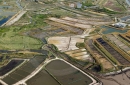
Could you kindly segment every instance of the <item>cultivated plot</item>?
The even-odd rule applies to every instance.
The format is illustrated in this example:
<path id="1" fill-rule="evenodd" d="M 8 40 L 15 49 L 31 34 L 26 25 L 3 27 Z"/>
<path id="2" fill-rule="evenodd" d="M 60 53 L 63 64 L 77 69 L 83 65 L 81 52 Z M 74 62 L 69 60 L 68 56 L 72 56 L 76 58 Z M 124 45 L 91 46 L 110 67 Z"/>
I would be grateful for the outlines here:
<path id="1" fill-rule="evenodd" d="M 61 84 L 66 85 L 71 85 L 69 84 L 74 85 L 87 85 L 95 83 L 98 83 L 94 80 L 96 79 L 94 79 L 87 74 L 88 75 L 86 75 L 80 71 L 76 69 L 70 65 L 65 62 L 61 60 L 56 60 L 51 62 L 47 65 L 46 66 L 47 71 L 55 77 Z"/>
<path id="2" fill-rule="evenodd" d="M 37 56 L 31 59 L 27 62 L 21 66 L 11 73 L 2 79 L 2 81 L 3 81 L 8 84 L 10 85 L 14 84 L 23 79 L 29 75 L 43 62 L 44 62 L 44 61 L 46 58 L 46 56 Z"/>
<path id="3" fill-rule="evenodd" d="M 16 67 L 20 65 L 24 60 L 11 60 L 8 64 L 0 68 L 0 76 L 2 76 L 14 69 Z"/>
<path id="4" fill-rule="evenodd" d="M 93 54 L 93 56 L 96 60 L 97 62 L 101 64 L 103 68 L 102 67 L 103 71 L 107 71 L 111 69 L 114 69 L 114 67 L 110 61 L 104 56 L 106 55 L 104 55 L 101 53 L 100 53 L 98 49 L 97 50 L 93 43 L 93 40 L 88 40 L 87 42 L 86 40 L 86 45 L 88 45 L 90 49 L 91 54 Z"/>
<path id="5" fill-rule="evenodd" d="M 119 63 L 123 65 L 129 65 L 130 63 L 129 61 L 128 61 L 118 52 L 105 41 L 101 38 L 98 38 L 96 39 L 98 43 L 99 42 L 112 56 L 117 60 L 118 60 Z"/>
<path id="6" fill-rule="evenodd" d="M 85 61 L 93 62 L 93 60 L 87 52 L 86 49 L 79 49 L 75 50 L 64 52 L 73 58 L 80 60 Z"/>
<path id="7" fill-rule="evenodd" d="M 57 81 L 49 74 L 44 70 L 41 70 L 40 72 L 26 82 L 27 84 L 28 85 L 44 85 L 42 84 L 49 85 L 61 85 L 57 82 L 59 81 Z M 51 82 L 50 83 L 50 81 L 51 81 Z"/>
<path id="8" fill-rule="evenodd" d="M 126 45 L 113 35 L 106 35 L 106 37 L 110 40 L 120 48 L 126 52 L 129 53 L 130 51 L 130 47 L 129 47 Z"/>

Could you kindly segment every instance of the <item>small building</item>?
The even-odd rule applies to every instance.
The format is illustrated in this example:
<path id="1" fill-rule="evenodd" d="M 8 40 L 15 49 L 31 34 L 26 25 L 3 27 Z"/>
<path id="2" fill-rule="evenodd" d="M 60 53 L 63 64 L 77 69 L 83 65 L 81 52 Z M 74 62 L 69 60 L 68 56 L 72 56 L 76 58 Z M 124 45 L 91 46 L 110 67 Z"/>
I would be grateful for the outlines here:
<path id="1" fill-rule="evenodd" d="M 70 2 L 69 7 L 74 8 L 77 6 L 73 3 L 71 3 Z"/>
<path id="2" fill-rule="evenodd" d="M 76 6 L 77 4 L 77 8 L 82 8 L 82 4 L 79 2 L 77 2 Z"/>
<path id="3" fill-rule="evenodd" d="M 128 25 L 127 24 L 120 22 L 116 23 L 111 25 L 117 28 L 124 28 Z"/>

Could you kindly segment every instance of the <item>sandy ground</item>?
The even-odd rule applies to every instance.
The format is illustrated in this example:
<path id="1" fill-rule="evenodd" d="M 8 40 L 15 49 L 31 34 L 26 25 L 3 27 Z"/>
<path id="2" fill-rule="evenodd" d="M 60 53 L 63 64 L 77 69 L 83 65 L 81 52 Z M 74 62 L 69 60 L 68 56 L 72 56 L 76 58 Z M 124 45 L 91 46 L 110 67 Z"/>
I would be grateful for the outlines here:
<path id="1" fill-rule="evenodd" d="M 87 50 L 85 49 L 79 49 L 75 50 L 67 51 L 65 52 L 69 54 L 70 52 L 70 54 L 74 52 L 82 52 Z"/>
<path id="2" fill-rule="evenodd" d="M 105 79 L 101 79 L 101 80 L 103 83 L 103 85 L 120 85 L 114 81 L 112 81 Z"/>
<path id="3" fill-rule="evenodd" d="M 79 50 L 74 50 L 65 52 L 65 53 L 74 58 L 79 60 L 88 61 L 93 61 L 93 60 L 87 52 L 86 49 L 77 49 Z"/>
<path id="4" fill-rule="evenodd" d="M 76 59 L 87 61 L 93 61 L 93 60 L 86 51 L 85 49 L 80 49 L 76 47 L 76 43 L 79 42 L 84 42 L 84 39 L 82 39 L 79 37 L 74 37 L 70 36 L 72 37 L 52 37 L 48 38 L 48 43 L 50 44 L 54 44 L 57 48 L 63 52 L 64 52 L 72 57 Z"/>
<path id="5" fill-rule="evenodd" d="M 130 85 L 130 70 L 127 70 L 129 71 L 123 72 L 123 73 L 111 76 L 104 77 L 106 78 L 104 79 L 99 78 L 103 83 L 103 85 Z"/>
<path id="6" fill-rule="evenodd" d="M 93 62 L 93 59 L 89 56 L 91 55 L 86 54 L 88 55 L 84 55 L 76 57 L 75 58 L 80 60 Z"/>
<path id="7" fill-rule="evenodd" d="M 8 26 L 9 26 L 13 24 L 21 18 L 27 11 L 21 11 L 19 12 L 15 15 L 9 20 L 4 24 Z"/>
<path id="8" fill-rule="evenodd" d="M 53 18 L 49 18 L 49 20 L 50 20 L 60 23 L 72 26 L 84 29 L 91 28 L 93 27 L 91 25 L 83 24 L 76 22 L 69 21 L 55 18 L 51 17 Z"/>
<path id="9" fill-rule="evenodd" d="M 89 17 L 85 17 L 81 16 L 83 17 L 77 17 L 77 19 L 81 20 L 90 21 L 103 22 L 108 22 L 109 21 L 110 23 L 110 20 L 107 20 L 103 18 L 97 18 Z"/>
<path id="10" fill-rule="evenodd" d="M 70 40 L 69 46 L 68 50 L 71 50 L 80 49 L 76 47 L 76 43 L 79 42 L 84 42 L 84 39 L 79 38 L 75 37 L 71 37 Z"/>
<path id="11" fill-rule="evenodd" d="M 67 17 L 61 19 L 65 20 L 72 21 L 72 22 L 84 24 L 91 25 L 99 25 L 110 24 L 112 22 L 108 22 L 98 21 L 98 22 L 94 20 L 89 20 L 91 21 L 87 20 L 78 19 Z"/>
<path id="12" fill-rule="evenodd" d="M 85 55 L 88 53 L 86 52 L 82 52 L 76 53 L 78 52 L 74 52 L 68 55 L 75 57 Z"/>
<path id="13" fill-rule="evenodd" d="M 68 50 L 69 43 L 70 39 L 70 37 L 52 37 L 48 38 L 48 43 L 51 44 L 55 44 L 53 45 L 57 46 L 58 49 L 62 51 L 64 51 Z"/>
<path id="14" fill-rule="evenodd" d="M 100 61 L 102 64 L 103 68 L 108 69 L 114 68 L 112 64 L 109 62 L 107 62 L 109 61 L 104 58 L 101 58 Z"/>
<path id="15" fill-rule="evenodd" d="M 117 81 L 122 85 L 130 85 L 130 77 L 129 79 L 125 73 L 121 73 L 123 74 L 119 74 L 115 76 L 111 76 L 107 78 L 111 78 Z"/>
<path id="16" fill-rule="evenodd" d="M 109 69 L 113 68 L 113 66 L 106 58 L 102 56 L 97 53 L 94 53 L 95 57 L 97 58 L 100 63 L 102 63 L 103 68 L 105 69 Z"/>
<path id="17" fill-rule="evenodd" d="M 50 37 L 49 39 L 48 37 L 48 42 L 49 44 L 53 44 L 58 47 L 59 50 L 64 51 L 73 50 L 80 49 L 75 46 L 77 42 L 84 42 L 84 39 L 79 38 L 75 37 Z"/>

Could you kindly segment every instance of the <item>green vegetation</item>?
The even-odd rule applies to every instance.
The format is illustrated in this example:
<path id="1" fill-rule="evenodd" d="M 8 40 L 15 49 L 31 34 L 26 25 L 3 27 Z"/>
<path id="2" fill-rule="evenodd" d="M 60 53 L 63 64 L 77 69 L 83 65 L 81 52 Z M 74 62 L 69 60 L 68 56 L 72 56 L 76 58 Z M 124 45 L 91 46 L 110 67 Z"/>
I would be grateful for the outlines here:
<path id="1" fill-rule="evenodd" d="M 90 7 L 90 6 L 94 6 L 92 2 L 92 0 L 88 0 L 86 1 L 84 2 L 86 3 L 82 3 L 84 7 L 85 6 Z"/>
<path id="2" fill-rule="evenodd" d="M 126 5 L 124 0 L 116 0 L 120 6 L 121 5 L 126 11 L 126 9 L 125 5 Z"/>
<path id="3" fill-rule="evenodd" d="M 16 31 L 17 27 L 12 27 L 8 28 L 5 28 L 4 30 L 4 28 L 0 30 L 0 36 L 1 34 L 0 38 L 1 36 L 0 43 L 0 49 L 8 49 L 12 50 L 21 49 L 38 49 L 42 46 L 42 42 L 40 40 L 32 38 L 27 36 L 23 36 L 19 35 Z"/>
<path id="4" fill-rule="evenodd" d="M 76 47 L 81 48 L 85 48 L 85 47 L 84 43 L 76 43 Z"/>
<path id="5" fill-rule="evenodd" d="M 128 42 L 120 36 L 118 34 L 118 39 L 128 46 L 130 46 L 130 43 Z"/>
<path id="6" fill-rule="evenodd" d="M 17 29 L 14 29 L 15 32 L 20 33 L 21 31 L 21 34 L 26 31 L 26 32 L 32 29 L 43 28 L 41 27 L 48 26 L 46 25 L 48 24 L 43 21 L 47 18 L 49 18 L 47 17 L 51 15 L 41 14 L 32 14 L 32 16 L 30 16 L 31 18 L 28 17 L 29 13 L 27 13 L 23 15 L 21 19 L 17 22 L 16 22 L 14 27 L 13 25 L 12 28 L 16 28 Z M 24 22 L 27 23 L 31 22 L 29 23 L 31 24 L 19 25 L 19 23 L 24 23 Z M 5 27 L 8 29 L 10 28 L 12 27 Z M 25 22 L 25 21 L 26 21 L 27 22 Z M 4 27 L 4 29 L 5 29 L 5 28 Z"/>
<path id="7" fill-rule="evenodd" d="M 89 33 L 91 34 L 95 34 L 99 32 L 100 32 L 101 28 L 97 28 L 93 31 Z"/>
<path id="8" fill-rule="evenodd" d="M 98 12 L 104 12 L 108 14 L 119 14 L 119 12 L 113 11 L 106 8 L 102 8 L 101 10 L 100 8 L 95 10 Z"/>
<path id="9" fill-rule="evenodd" d="M 0 16 L 0 20 L 5 19 L 3 18 L 7 18 L 7 16 Z"/>
<path id="10" fill-rule="evenodd" d="M 1 3 L 4 1 L 0 0 L 0 4 Z"/>
<path id="11" fill-rule="evenodd" d="M 67 11 L 63 9 L 59 8 L 54 8 L 56 9 L 51 10 L 51 16 L 59 18 L 61 17 L 70 16 L 74 16 L 74 14 L 69 11 Z"/>
<path id="12" fill-rule="evenodd" d="M 31 58 L 36 54 L 25 53 L 27 54 L 19 53 L 9 53 L 7 54 L 0 54 L 0 67 L 4 66 L 5 65 L 13 58 Z"/>
<path id="13" fill-rule="evenodd" d="M 57 53 L 58 57 L 61 58 L 62 58 L 71 62 L 72 63 L 77 64 L 81 66 L 88 66 L 93 64 L 91 62 L 79 60 L 74 58 L 67 54 L 63 52 L 58 51 L 57 48 L 56 49 L 57 52 L 54 53 Z M 53 44 L 52 46 L 53 50 L 55 46 Z M 53 54 L 52 51 L 51 53 Z M 54 47 L 53 48 L 53 46 L 54 46 Z M 54 56 L 55 56 L 55 55 L 54 54 Z"/>
<path id="14" fill-rule="evenodd" d="M 98 32 L 102 29 L 101 28 L 97 28 L 93 31 Z"/>
<path id="15" fill-rule="evenodd" d="M 28 28 L 28 27 L 31 28 L 29 27 L 34 28 L 35 26 L 35 28 L 44 26 L 48 25 L 43 21 L 47 18 L 48 18 L 49 15 L 44 14 L 46 15 L 40 14 L 36 14 L 38 15 L 33 15 L 32 18 L 32 24 L 26 25 L 24 26 Z"/>
<path id="16" fill-rule="evenodd" d="M 42 1 L 46 4 L 51 4 L 57 1 L 58 0 L 44 0 Z"/>
<path id="17" fill-rule="evenodd" d="M 0 43 L 0 49 L 3 49 L 1 50 L 5 49 L 8 50 L 6 49 L 11 50 L 26 49 L 39 49 L 42 45 L 43 44 L 42 41 L 38 40 L 39 39 L 31 38 L 33 37 L 22 35 L 31 29 L 33 29 L 43 27 L 47 25 L 45 22 L 42 22 L 49 16 L 47 15 L 40 14 L 36 15 L 33 15 L 32 18 L 32 23 L 27 25 L 19 26 L 2 27 L 1 26 L 0 33 L 0 38 L 1 36 Z M 26 14 L 21 18 L 25 18 L 27 16 Z"/>
<path id="18" fill-rule="evenodd" d="M 69 60 L 70 61 L 81 66 L 93 65 L 92 64 L 92 63 L 88 61 L 79 60 L 72 57 L 64 53 L 63 52 L 64 56 L 65 54 L 66 56 Z"/>

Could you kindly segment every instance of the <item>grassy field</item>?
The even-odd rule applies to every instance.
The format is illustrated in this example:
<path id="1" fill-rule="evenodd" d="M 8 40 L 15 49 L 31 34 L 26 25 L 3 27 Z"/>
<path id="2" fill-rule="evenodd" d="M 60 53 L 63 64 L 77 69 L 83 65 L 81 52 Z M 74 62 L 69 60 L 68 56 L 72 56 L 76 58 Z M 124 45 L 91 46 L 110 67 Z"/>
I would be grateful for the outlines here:
<path id="1" fill-rule="evenodd" d="M 120 12 L 122 12 L 126 9 L 122 6 L 123 5 L 119 3 L 118 0 L 108 0 L 104 3 L 104 7 L 109 8 L 115 11 Z"/>
<path id="2" fill-rule="evenodd" d="M 121 2 L 122 0 L 100 0 L 95 4 L 101 6 L 101 8 L 107 8 L 104 11 L 108 13 L 109 12 L 109 13 L 114 13 L 114 12 L 123 12 L 126 11 L 126 8 L 124 7 L 123 3 Z M 124 0 L 123 0 L 124 1 Z M 106 10 L 107 9 L 107 10 Z M 109 9 L 109 10 L 108 10 Z"/>
<path id="3" fill-rule="evenodd" d="M 12 50 L 27 49 L 39 49 L 42 45 L 43 44 L 42 41 L 39 40 L 35 38 L 31 37 L 27 34 L 31 29 L 34 29 L 41 28 L 47 25 L 44 21 L 43 23 L 44 19 L 45 19 L 49 16 L 47 15 L 35 14 L 31 16 L 31 18 L 32 22 L 30 24 L 20 25 L 18 23 L 22 23 L 22 21 L 27 20 L 24 18 L 30 19 L 26 17 L 29 15 L 25 14 L 21 19 L 23 19 L 18 21 L 18 22 L 17 21 L 15 25 L 7 27 L 1 27 L 0 30 L 0 49 Z"/>
<path id="4" fill-rule="evenodd" d="M 4 28 L 0 29 L 0 36 L 1 34 L 0 39 L 1 37 L 0 42 L 0 49 L 8 49 L 12 50 L 17 49 L 37 49 L 41 47 L 42 46 L 42 42 L 39 40 L 26 36 L 22 36 L 18 34 L 19 33 L 14 30 L 18 28 L 12 27 L 8 27 L 10 28 Z"/>
<path id="5" fill-rule="evenodd" d="M 56 9 L 52 9 L 51 12 L 52 15 L 56 15 L 60 17 L 70 16 L 74 16 L 76 15 L 70 12 L 59 8 L 54 8 Z"/>

